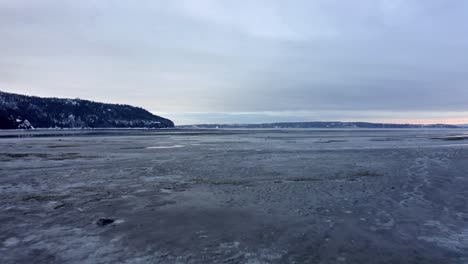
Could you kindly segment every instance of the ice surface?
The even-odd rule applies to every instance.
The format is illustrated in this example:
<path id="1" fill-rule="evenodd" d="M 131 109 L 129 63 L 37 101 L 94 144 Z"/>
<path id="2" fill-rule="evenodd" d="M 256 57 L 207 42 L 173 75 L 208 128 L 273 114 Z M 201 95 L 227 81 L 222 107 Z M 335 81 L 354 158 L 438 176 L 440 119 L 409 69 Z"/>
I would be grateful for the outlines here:
<path id="1" fill-rule="evenodd" d="M 468 176 L 468 139 L 446 140 L 446 138 L 466 134 L 462 130 L 215 130 L 64 130 L 0 131 L 0 263 L 467 263 L 468 259 Z M 113 224 L 98 226 L 96 221 L 105 218 L 114 219 Z"/>

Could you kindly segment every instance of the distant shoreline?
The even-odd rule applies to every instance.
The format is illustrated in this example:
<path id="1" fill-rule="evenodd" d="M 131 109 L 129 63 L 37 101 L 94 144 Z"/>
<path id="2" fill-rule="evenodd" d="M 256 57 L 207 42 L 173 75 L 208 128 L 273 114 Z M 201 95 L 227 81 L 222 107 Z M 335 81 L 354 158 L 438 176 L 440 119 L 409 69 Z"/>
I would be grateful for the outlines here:
<path id="1" fill-rule="evenodd" d="M 242 128 L 281 129 L 291 128 L 300 129 L 362 129 L 360 128 L 369 129 L 397 129 L 432 128 L 464 128 L 464 125 L 438 124 L 428 124 L 424 125 L 416 124 L 407 124 L 385 123 L 357 122 L 326 121 L 314 121 L 310 122 L 284 122 L 268 123 L 246 124 L 207 124 L 185 125 L 176 126 L 182 128 L 201 128 L 210 129 L 223 128 L 232 129 L 237 128 L 244 129 Z"/>

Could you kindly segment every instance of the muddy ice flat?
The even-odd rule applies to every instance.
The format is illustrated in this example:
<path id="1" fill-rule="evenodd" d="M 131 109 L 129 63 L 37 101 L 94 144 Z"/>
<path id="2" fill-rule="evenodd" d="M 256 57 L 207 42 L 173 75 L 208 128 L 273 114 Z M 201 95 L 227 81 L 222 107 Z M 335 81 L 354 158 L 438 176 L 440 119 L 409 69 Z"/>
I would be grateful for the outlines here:
<path id="1" fill-rule="evenodd" d="M 126 130 L 0 131 L 0 262 L 6 263 L 468 263 L 468 138 L 463 130 L 291 130 Z"/>

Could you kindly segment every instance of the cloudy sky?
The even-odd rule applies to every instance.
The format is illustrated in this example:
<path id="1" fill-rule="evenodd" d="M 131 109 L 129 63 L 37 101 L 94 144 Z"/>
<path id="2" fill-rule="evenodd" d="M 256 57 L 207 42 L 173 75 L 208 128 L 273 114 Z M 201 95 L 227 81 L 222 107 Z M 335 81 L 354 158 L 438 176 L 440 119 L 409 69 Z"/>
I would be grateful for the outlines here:
<path id="1" fill-rule="evenodd" d="M 0 90 L 40 96 L 81 98 L 107 102 L 133 104 L 173 119 L 178 124 L 201 123 L 232 123 L 288 121 L 341 120 L 429 123 L 433 122 L 468 123 L 468 1 L 458 0 L 244 0 L 111 0 L 0 0 Z"/>

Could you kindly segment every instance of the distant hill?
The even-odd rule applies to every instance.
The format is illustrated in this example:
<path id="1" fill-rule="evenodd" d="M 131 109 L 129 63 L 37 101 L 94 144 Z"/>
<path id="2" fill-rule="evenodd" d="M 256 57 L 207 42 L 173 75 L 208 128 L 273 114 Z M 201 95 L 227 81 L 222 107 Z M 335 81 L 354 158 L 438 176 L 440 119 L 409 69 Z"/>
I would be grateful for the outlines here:
<path id="1" fill-rule="evenodd" d="M 224 128 L 228 129 L 233 128 L 250 128 L 254 129 L 265 128 L 459 128 L 459 126 L 442 124 L 419 125 L 413 124 L 392 124 L 380 123 L 358 122 L 284 122 L 282 123 L 275 123 L 253 124 L 206 124 L 194 125 L 178 126 L 181 128 Z"/>
<path id="2" fill-rule="evenodd" d="M 27 96 L 3 92 L 0 91 L 0 129 L 19 129 L 42 128 L 135 128 L 139 127 L 144 128 L 161 128 L 174 127 L 173 121 L 152 114 L 145 109 L 128 105 L 112 104 L 102 103 L 85 100 L 77 99 L 42 98 L 33 96 Z"/>

